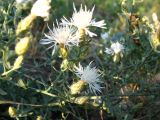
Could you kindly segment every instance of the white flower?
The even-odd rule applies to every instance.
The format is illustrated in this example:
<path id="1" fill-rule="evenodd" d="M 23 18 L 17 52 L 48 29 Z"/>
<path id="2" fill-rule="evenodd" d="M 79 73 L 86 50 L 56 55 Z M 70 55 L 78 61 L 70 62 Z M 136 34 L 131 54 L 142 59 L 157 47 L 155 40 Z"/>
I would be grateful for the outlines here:
<path id="1" fill-rule="evenodd" d="M 101 83 L 99 78 L 100 74 L 98 74 L 98 69 L 97 71 L 96 67 L 91 68 L 91 64 L 93 62 L 90 62 L 90 64 L 86 67 L 83 68 L 79 63 L 79 67 L 75 67 L 76 71 L 76 75 L 82 80 L 87 83 L 88 83 L 90 90 L 95 93 L 97 92 L 101 92 L 101 90 L 99 90 L 103 87 L 100 87 L 99 83 Z"/>
<path id="2" fill-rule="evenodd" d="M 124 48 L 124 46 L 118 42 L 114 43 L 112 43 L 111 48 L 106 48 L 105 52 L 108 54 L 112 54 L 110 55 L 121 53 L 119 52 L 123 52 Z"/>
<path id="3" fill-rule="evenodd" d="M 36 15 L 34 16 L 39 16 L 44 18 L 48 18 L 49 16 L 49 12 L 51 7 L 50 4 L 50 0 L 37 0 L 33 5 L 32 9 L 31 10 L 31 14 Z"/>
<path id="4" fill-rule="evenodd" d="M 57 26 L 56 28 L 55 26 L 52 31 L 48 26 L 49 32 L 48 36 L 46 33 L 45 36 L 47 38 L 40 40 L 40 44 L 53 44 L 47 49 L 54 47 L 54 48 L 58 45 L 56 44 L 67 46 L 78 46 L 79 42 L 79 36 L 77 36 L 76 31 L 76 30 L 66 25 L 65 26 L 63 25 L 59 25 L 57 21 Z M 54 24 L 52 25 L 54 26 Z"/>
<path id="5" fill-rule="evenodd" d="M 104 21 L 105 20 L 103 20 L 96 22 L 95 19 L 92 19 L 94 8 L 93 6 L 92 10 L 87 10 L 87 9 L 86 5 L 84 10 L 82 7 L 82 4 L 79 11 L 76 10 L 75 5 L 73 5 L 74 11 L 74 12 L 71 19 L 69 20 L 71 21 L 68 20 L 64 17 L 62 20 L 62 22 L 63 24 L 72 25 L 76 27 L 80 30 L 80 29 L 84 29 L 85 30 L 85 34 L 89 34 L 90 37 L 97 36 L 96 34 L 90 31 L 89 30 L 89 26 L 93 26 L 101 28 L 106 28 L 105 25 L 106 25 Z"/>

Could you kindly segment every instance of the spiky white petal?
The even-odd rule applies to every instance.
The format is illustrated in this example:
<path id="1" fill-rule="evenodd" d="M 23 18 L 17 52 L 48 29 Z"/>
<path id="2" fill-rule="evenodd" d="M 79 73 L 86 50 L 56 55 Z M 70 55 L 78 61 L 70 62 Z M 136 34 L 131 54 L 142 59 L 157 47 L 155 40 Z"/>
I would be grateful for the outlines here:
<path id="1" fill-rule="evenodd" d="M 75 5 L 73 5 L 74 11 L 74 12 L 71 19 L 70 20 L 70 21 L 65 18 L 65 16 L 62 20 L 62 23 L 65 24 L 72 25 L 78 28 L 79 29 L 84 29 L 86 34 L 87 34 L 91 37 L 96 36 L 96 34 L 90 31 L 89 32 L 89 27 L 92 26 L 98 27 L 101 28 L 106 28 L 105 25 L 106 25 L 104 21 L 105 20 L 103 20 L 96 22 L 95 19 L 92 19 L 93 15 L 93 12 L 95 7 L 92 8 L 92 10 L 87 10 L 87 9 L 86 5 L 83 10 L 82 3 L 79 11 L 76 10 Z"/>
<path id="2" fill-rule="evenodd" d="M 109 54 L 113 55 L 114 53 L 114 51 L 112 49 L 108 48 L 107 47 L 105 51 L 108 55 Z"/>
<path id="3" fill-rule="evenodd" d="M 32 9 L 31 10 L 31 14 L 36 15 L 34 16 L 39 16 L 44 18 L 48 18 L 49 16 L 49 12 L 51 7 L 50 4 L 51 1 L 49 0 L 37 0 L 33 5 Z"/>
<path id="4" fill-rule="evenodd" d="M 109 35 L 106 31 L 105 33 L 101 33 L 101 38 L 105 40 L 109 37 Z"/>
<path id="5" fill-rule="evenodd" d="M 74 68 L 77 70 L 75 72 L 76 74 L 79 78 L 87 83 L 88 83 L 90 90 L 95 93 L 97 92 L 101 92 L 101 90 L 99 90 L 103 87 L 100 86 L 100 82 L 101 84 L 99 77 L 100 77 L 100 73 L 99 75 L 97 68 L 96 70 L 96 67 L 92 67 L 91 69 L 91 61 L 90 64 L 88 66 L 84 67 L 82 67 L 79 63 L 79 66 Z"/>
<path id="6" fill-rule="evenodd" d="M 46 33 L 45 36 L 46 38 L 45 39 L 41 39 L 40 42 L 40 44 L 53 44 L 48 48 L 56 47 L 58 45 L 62 45 L 70 47 L 71 46 L 78 46 L 79 44 L 79 37 L 76 33 L 76 29 L 71 28 L 70 26 L 64 25 L 59 25 L 57 21 L 57 27 L 55 27 L 54 23 L 53 26 L 53 30 L 50 29 L 48 25 L 49 32 L 48 36 Z"/>
<path id="7" fill-rule="evenodd" d="M 114 43 L 112 43 L 111 48 L 106 48 L 105 52 L 108 54 L 113 54 L 111 55 L 115 54 L 118 54 L 119 52 L 123 52 L 124 48 L 124 46 L 118 42 Z"/>

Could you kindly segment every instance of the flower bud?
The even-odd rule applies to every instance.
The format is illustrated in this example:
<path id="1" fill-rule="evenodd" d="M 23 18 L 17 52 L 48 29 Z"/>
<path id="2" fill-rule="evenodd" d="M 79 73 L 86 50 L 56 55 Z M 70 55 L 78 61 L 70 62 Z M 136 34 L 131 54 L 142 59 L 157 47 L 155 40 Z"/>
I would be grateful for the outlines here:
<path id="1" fill-rule="evenodd" d="M 85 96 L 81 96 L 83 97 L 77 97 L 74 102 L 77 104 L 81 104 L 80 105 L 84 104 L 88 101 L 89 97 Z"/>
<path id="2" fill-rule="evenodd" d="M 16 111 L 15 108 L 10 106 L 8 110 L 9 116 L 13 118 L 16 117 L 17 113 L 16 115 Z"/>
<path id="3" fill-rule="evenodd" d="M 66 59 L 64 59 L 61 64 L 61 68 L 63 72 L 64 71 L 68 69 L 69 61 Z"/>
<path id="4" fill-rule="evenodd" d="M 20 21 L 17 27 L 16 31 L 16 35 L 18 35 L 18 36 L 23 33 L 30 29 L 34 20 L 36 19 L 36 16 L 31 14 L 30 13 L 27 17 Z"/>
<path id="5" fill-rule="evenodd" d="M 120 61 L 123 56 L 122 52 L 117 52 L 119 53 L 115 53 L 113 56 L 113 61 L 116 63 L 120 62 Z"/>
<path id="6" fill-rule="evenodd" d="M 15 60 L 14 64 L 13 69 L 17 69 L 20 68 L 23 60 L 24 56 L 20 55 L 22 56 L 17 56 L 19 57 Z"/>
<path id="7" fill-rule="evenodd" d="M 149 18 L 147 16 L 143 16 L 142 21 L 142 22 L 147 24 L 148 26 L 149 24 Z"/>
<path id="8" fill-rule="evenodd" d="M 72 95 L 79 94 L 84 87 L 85 85 L 85 81 L 81 80 L 75 83 L 70 86 L 70 90 Z"/>
<path id="9" fill-rule="evenodd" d="M 37 116 L 36 120 L 43 120 L 43 118 L 40 114 L 40 116 Z"/>
<path id="10" fill-rule="evenodd" d="M 62 43 L 60 46 L 60 53 L 64 60 L 65 59 L 68 57 L 68 51 L 66 47 L 65 49 L 65 47 Z"/>
<path id="11" fill-rule="evenodd" d="M 17 55 L 22 55 L 26 53 L 29 47 L 29 43 L 30 41 L 29 37 L 26 37 L 22 39 L 16 44 L 15 51 Z"/>
<path id="12" fill-rule="evenodd" d="M 150 37 L 150 43 L 154 51 L 160 53 L 160 40 L 157 35 L 156 33 L 152 33 Z"/>
<path id="13" fill-rule="evenodd" d="M 85 30 L 83 29 L 79 29 L 79 33 L 80 39 L 81 41 L 85 40 Z"/>

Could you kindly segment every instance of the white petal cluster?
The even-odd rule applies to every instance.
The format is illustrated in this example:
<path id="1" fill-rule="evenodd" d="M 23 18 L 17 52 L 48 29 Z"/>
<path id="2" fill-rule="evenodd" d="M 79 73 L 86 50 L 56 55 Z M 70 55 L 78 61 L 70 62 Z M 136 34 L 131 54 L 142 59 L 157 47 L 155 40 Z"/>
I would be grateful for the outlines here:
<path id="1" fill-rule="evenodd" d="M 31 10 L 31 14 L 36 15 L 34 16 L 39 16 L 44 18 L 48 18 L 49 16 L 49 12 L 51 7 L 50 4 L 50 0 L 37 0 L 33 5 L 32 9 Z"/>
<path id="2" fill-rule="evenodd" d="M 45 36 L 47 38 L 45 38 L 41 40 L 40 39 L 40 44 L 52 44 L 49 48 L 55 47 L 54 48 L 58 45 L 56 44 L 67 46 L 78 46 L 79 42 L 79 37 L 76 33 L 76 30 L 70 27 L 71 26 L 63 25 L 59 25 L 57 21 L 57 26 L 56 28 L 54 24 L 53 26 L 54 26 L 52 31 L 48 26 L 49 32 L 48 36 L 46 33 Z"/>
<path id="3" fill-rule="evenodd" d="M 72 25 L 76 27 L 80 30 L 80 29 L 84 29 L 85 30 L 85 34 L 88 34 L 90 37 L 97 36 L 96 34 L 90 31 L 89 30 L 89 26 L 93 26 L 101 28 L 105 28 L 105 24 L 106 25 L 104 21 L 105 20 L 103 20 L 96 22 L 95 19 L 91 18 L 93 17 L 94 6 L 92 9 L 93 10 L 87 10 L 87 9 L 86 5 L 84 9 L 83 10 L 82 4 L 79 11 L 76 10 L 75 5 L 73 5 L 74 9 L 74 12 L 71 19 L 69 20 L 71 21 L 68 20 L 64 17 L 62 20 L 62 22 L 63 24 Z"/>
<path id="4" fill-rule="evenodd" d="M 121 53 L 119 52 L 123 52 L 124 48 L 124 46 L 118 42 L 114 43 L 113 42 L 110 48 L 106 48 L 105 52 L 108 54 L 112 54 L 110 55 Z"/>
<path id="5" fill-rule="evenodd" d="M 90 90 L 95 93 L 97 92 L 101 92 L 100 88 L 101 89 L 100 83 L 101 83 L 99 78 L 100 74 L 99 74 L 97 69 L 96 68 L 96 67 L 91 68 L 91 62 L 88 66 L 83 68 L 79 63 L 79 67 L 75 67 L 76 71 L 76 75 L 82 80 L 87 83 L 88 83 Z"/>

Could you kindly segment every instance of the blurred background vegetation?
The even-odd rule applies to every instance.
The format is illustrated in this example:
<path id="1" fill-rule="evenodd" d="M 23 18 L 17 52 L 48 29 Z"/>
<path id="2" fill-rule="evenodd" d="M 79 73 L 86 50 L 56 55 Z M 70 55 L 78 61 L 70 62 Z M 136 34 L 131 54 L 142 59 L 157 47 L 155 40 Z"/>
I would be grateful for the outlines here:
<path id="1" fill-rule="evenodd" d="M 77 120 L 134 120 L 156 120 L 160 119 L 160 75 L 158 74 L 160 71 L 160 55 L 152 50 L 149 41 L 149 32 L 143 32 L 149 29 L 146 25 L 141 22 L 141 20 L 144 16 L 148 17 L 150 22 L 152 23 L 152 13 L 156 12 L 159 17 L 160 15 L 159 9 L 160 7 L 160 0 L 135 0 L 138 4 L 135 4 L 134 9 L 128 9 L 128 12 L 132 12 L 137 15 L 140 20 L 139 27 L 138 36 L 141 46 L 135 44 L 130 33 L 129 32 L 129 25 L 127 16 L 124 15 L 121 4 L 122 0 L 52 0 L 52 8 L 51 17 L 48 23 L 51 24 L 57 20 L 59 20 L 64 16 L 70 18 L 73 12 L 73 4 L 74 2 L 78 9 L 81 4 L 86 5 L 90 9 L 95 5 L 94 17 L 98 20 L 104 19 L 107 24 L 107 29 L 103 30 L 95 30 L 99 36 L 95 38 L 91 44 L 91 50 L 89 55 L 85 58 L 80 62 L 87 63 L 93 59 L 95 63 L 102 72 L 102 78 L 105 84 L 104 85 L 105 88 L 101 96 L 103 101 L 100 105 L 96 106 L 88 105 L 80 105 L 66 101 L 65 100 L 71 98 L 68 94 L 68 87 L 72 82 L 72 78 L 76 77 L 69 71 L 61 71 L 60 66 L 62 62 L 62 59 L 58 57 L 58 53 L 51 55 L 52 50 L 45 51 L 46 47 L 39 44 L 39 40 L 44 37 L 44 32 L 46 33 L 47 29 L 42 30 L 46 25 L 41 18 L 34 25 L 34 29 L 32 30 L 35 40 L 32 44 L 30 49 L 26 56 L 22 66 L 20 69 L 6 76 L 0 76 L 0 120 L 16 119 L 10 117 L 8 113 L 8 108 L 11 106 L 15 108 L 20 120 L 41 120 L 36 117 L 38 116 L 42 116 L 44 120 L 54 120 L 58 119 Z M 15 45 L 17 41 L 15 31 L 19 21 L 27 16 L 30 11 L 31 5 L 24 6 L 17 6 L 14 0 L 0 0 L 0 75 L 6 70 L 10 69 L 13 64 L 16 57 L 14 50 Z M 119 40 L 123 42 L 126 47 L 126 52 L 124 55 L 124 59 L 119 63 L 113 63 L 112 58 L 108 55 L 104 53 L 105 47 L 109 47 L 110 43 L 110 40 Z M 105 40 L 100 37 L 101 33 L 107 32 L 108 36 Z M 128 4 L 127 8 L 133 8 L 132 4 L 133 0 L 128 0 Z M 53 97 L 55 93 L 59 97 Z M 23 7 L 26 9 L 21 9 Z"/>

